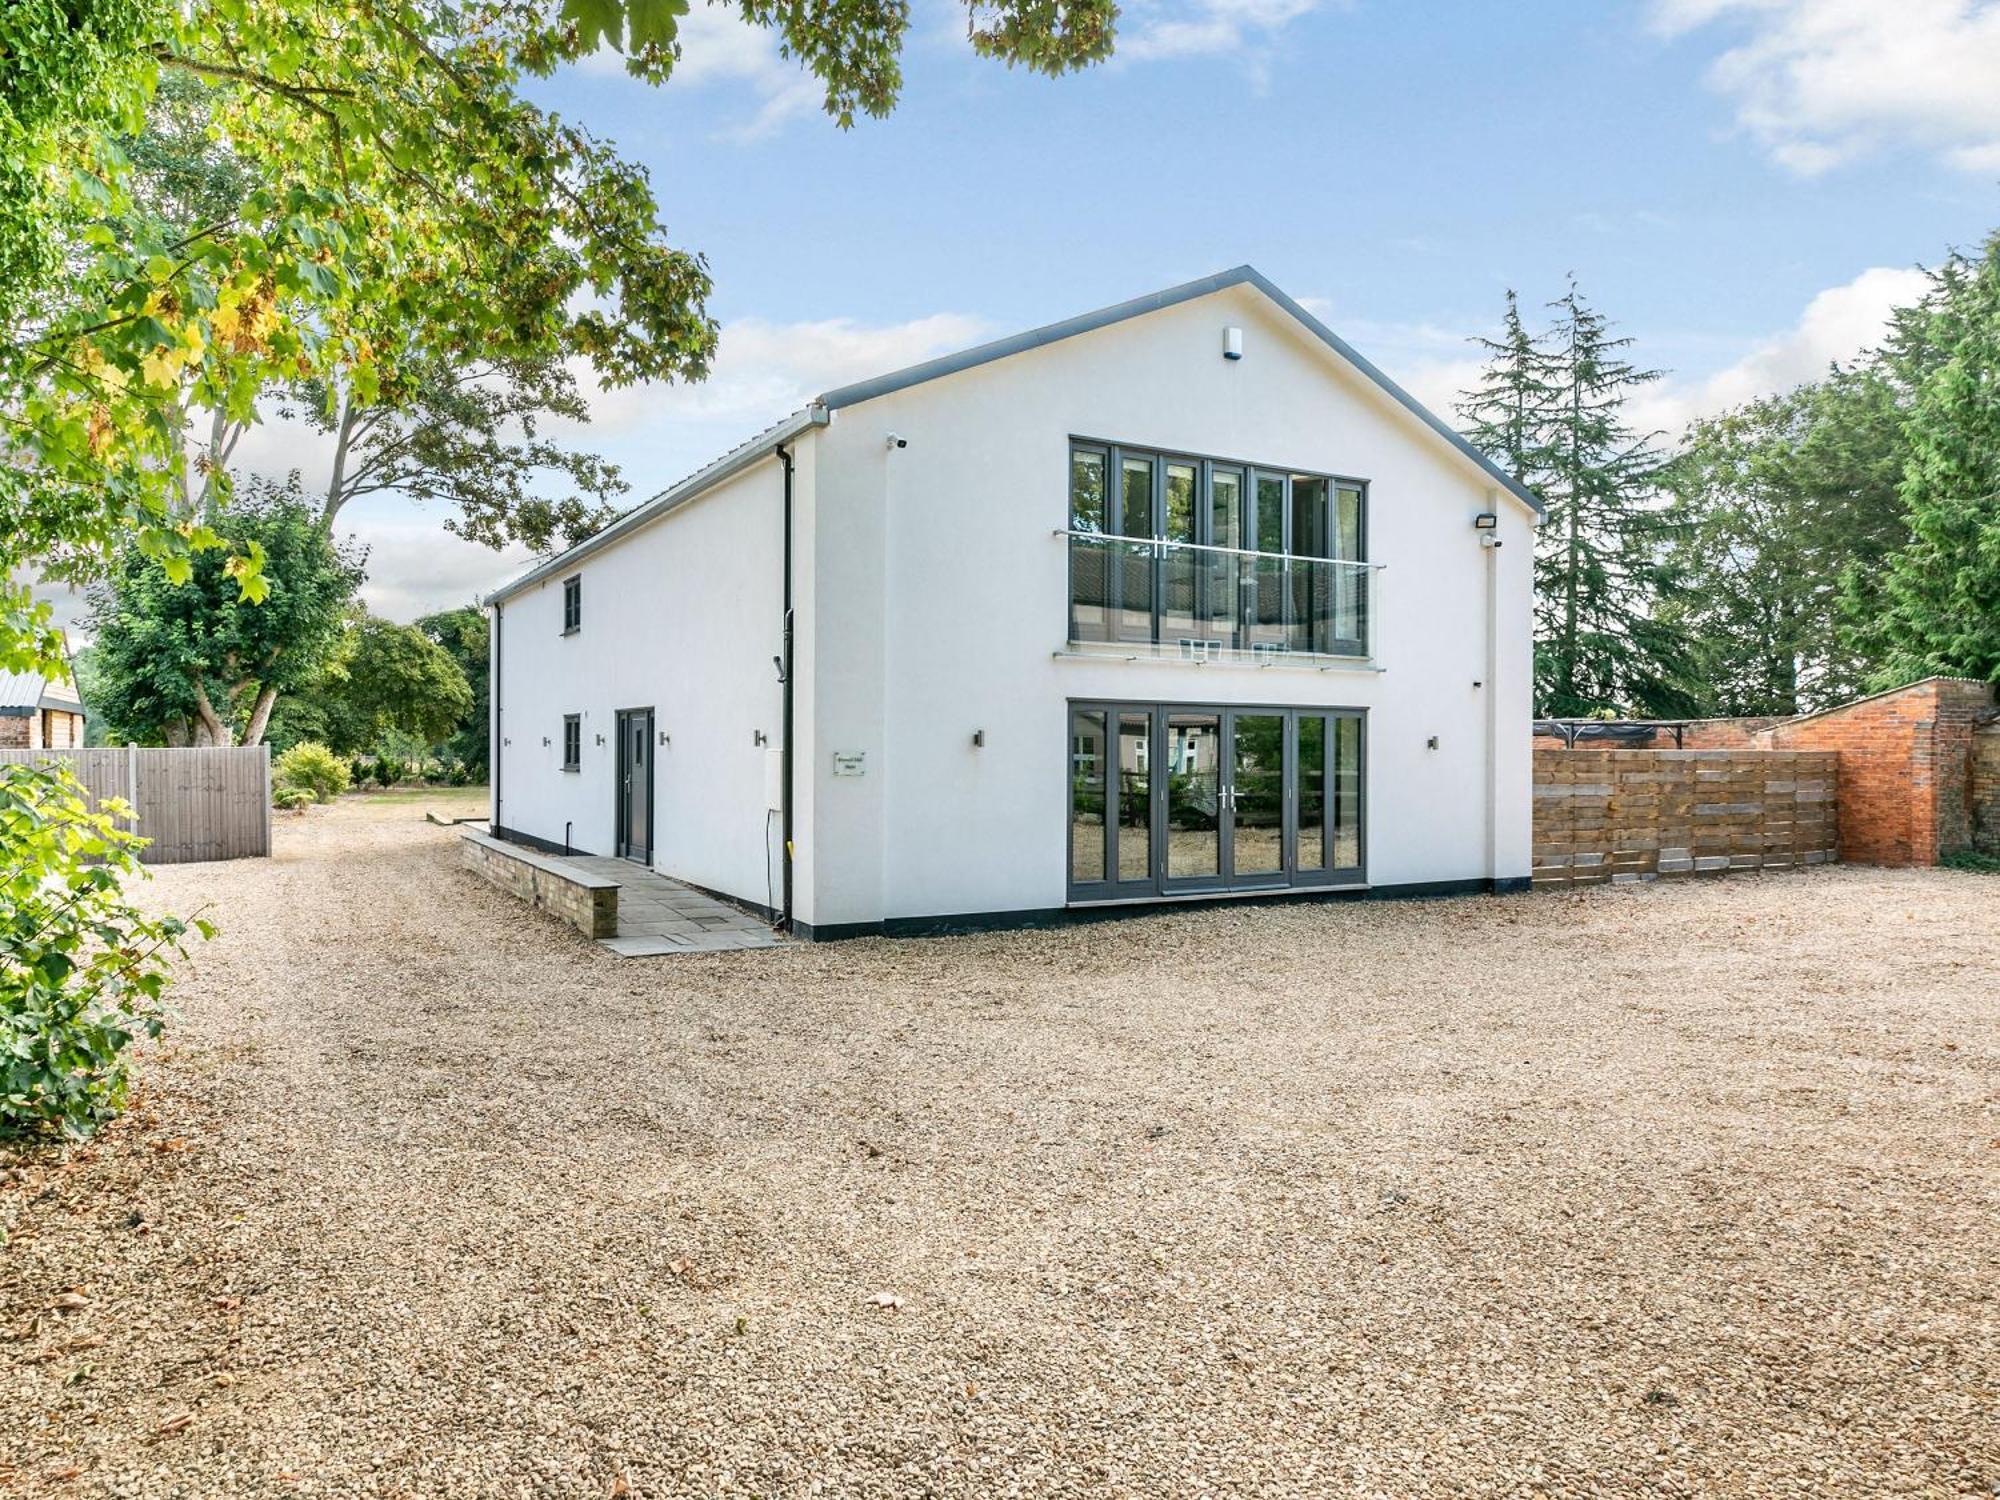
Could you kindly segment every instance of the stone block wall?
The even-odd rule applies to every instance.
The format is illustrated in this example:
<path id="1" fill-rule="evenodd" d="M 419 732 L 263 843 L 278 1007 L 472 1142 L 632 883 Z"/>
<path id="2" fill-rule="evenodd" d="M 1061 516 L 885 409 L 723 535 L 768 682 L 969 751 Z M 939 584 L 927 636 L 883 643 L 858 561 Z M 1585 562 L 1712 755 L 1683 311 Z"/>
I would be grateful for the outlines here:
<path id="1" fill-rule="evenodd" d="M 0 749 L 22 749 L 37 748 L 36 721 L 32 715 L 0 713 Z"/>
<path id="2" fill-rule="evenodd" d="M 553 913 L 593 939 L 616 936 L 618 928 L 618 885 L 614 882 L 594 877 L 528 851 L 467 830 L 461 834 L 463 864 L 495 886 L 514 895 L 535 908 Z"/>

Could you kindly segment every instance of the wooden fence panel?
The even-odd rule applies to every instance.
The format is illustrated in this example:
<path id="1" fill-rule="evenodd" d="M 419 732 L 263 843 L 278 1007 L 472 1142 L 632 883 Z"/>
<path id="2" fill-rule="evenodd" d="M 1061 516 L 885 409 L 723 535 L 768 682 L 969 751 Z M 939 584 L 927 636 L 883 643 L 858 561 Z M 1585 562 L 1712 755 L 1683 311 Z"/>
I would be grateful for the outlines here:
<path id="1" fill-rule="evenodd" d="M 93 809 L 112 797 L 124 800 L 136 810 L 135 830 L 151 841 L 139 856 L 147 864 L 162 864 L 268 856 L 271 846 L 269 755 L 268 746 L 191 748 L 92 747 L 69 750 L 0 750 L 0 764 L 46 761 L 67 761 L 89 794 Z"/>
<path id="2" fill-rule="evenodd" d="M 1538 886 L 1590 884 L 1725 873 L 1730 870 L 1792 868 L 1837 860 L 1837 753 L 1790 751 L 1538 750 L 1534 752 L 1533 881 Z"/>

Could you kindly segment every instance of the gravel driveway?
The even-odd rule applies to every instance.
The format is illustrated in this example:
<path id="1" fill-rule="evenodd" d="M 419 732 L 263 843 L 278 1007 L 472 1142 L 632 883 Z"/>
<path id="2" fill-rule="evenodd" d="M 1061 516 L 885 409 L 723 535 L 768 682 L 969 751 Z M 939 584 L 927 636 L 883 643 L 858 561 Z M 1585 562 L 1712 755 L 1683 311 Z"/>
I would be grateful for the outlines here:
<path id="1" fill-rule="evenodd" d="M 622 961 L 458 871 L 453 838 L 407 802 L 344 803 L 282 826 L 274 861 L 162 869 L 149 900 L 214 903 L 225 926 L 177 993 L 185 1018 L 146 1065 L 142 1103 L 94 1148 L 15 1161 L 0 1215 L 0 1494 L 188 1496 L 839 1496 L 1992 1495 L 2000 1480 L 2000 880 L 1958 873 L 1850 871 L 1431 904 L 1241 906 L 1053 932 Z"/>

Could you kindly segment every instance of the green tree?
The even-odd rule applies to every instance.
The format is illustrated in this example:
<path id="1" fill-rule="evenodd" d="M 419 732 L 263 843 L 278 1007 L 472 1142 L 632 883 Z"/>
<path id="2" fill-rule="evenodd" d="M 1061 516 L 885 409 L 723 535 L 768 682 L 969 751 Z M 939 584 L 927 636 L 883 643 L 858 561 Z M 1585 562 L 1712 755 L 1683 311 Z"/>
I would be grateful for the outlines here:
<path id="1" fill-rule="evenodd" d="M 1877 599 L 1866 597 L 1857 578 L 1848 603 L 1862 639 L 1880 648 L 1874 684 L 1887 687 L 1939 672 L 2000 682 L 2000 232 L 1993 234 L 1976 258 L 1954 254 L 1935 274 L 1923 302 L 1899 319 L 1884 362 L 1905 379 L 1911 395 L 1903 427 L 1905 459 L 1900 494 L 1909 533 L 1908 543 L 1889 557 Z"/>
<path id="2" fill-rule="evenodd" d="M 1500 338 L 1478 340 L 1489 356 L 1481 381 L 1459 404 L 1470 438 L 1498 464 L 1540 494 L 1548 513 L 1536 536 L 1536 698 L 1540 712 L 1571 717 L 1613 709 L 1649 715 L 1684 713 L 1694 702 L 1686 642 L 1662 608 L 1665 523 L 1660 487 L 1664 455 L 1653 446 L 1657 435 L 1636 432 L 1626 420 L 1625 409 L 1636 390 L 1661 378 L 1662 371 L 1640 369 L 1624 355 L 1633 340 L 1612 335 L 1609 320 L 1589 306 L 1574 282 L 1551 306 L 1556 316 L 1549 330 L 1531 334 L 1510 291 Z"/>
<path id="3" fill-rule="evenodd" d="M 1732 715 L 1788 715 L 1832 706 L 1865 689 L 1874 662 L 1844 623 L 1841 601 L 1879 594 L 1884 558 L 1908 538 L 1897 489 L 1904 461 L 1901 405 L 1894 384 L 1872 360 L 1856 370 L 1834 369 L 1826 379 L 1695 423 L 1669 472 L 1675 528 L 1669 571 L 1676 584 L 1662 613 L 1692 641 L 1703 712 Z"/>
<path id="4" fill-rule="evenodd" d="M 1558 365 L 1541 338 L 1530 332 L 1521 317 L 1516 291 L 1507 290 L 1500 338 L 1477 337 L 1472 341 L 1484 352 L 1486 363 L 1478 386 L 1464 394 L 1456 407 L 1465 436 L 1515 480 L 1539 491 L 1549 478 L 1550 456 L 1548 447 L 1554 424 L 1554 409 L 1560 393 Z"/>
<path id="5" fill-rule="evenodd" d="M 468 606 L 420 618 L 415 625 L 454 658 L 470 687 L 472 696 L 471 709 L 441 748 L 448 757 L 462 762 L 479 781 L 489 774 L 490 746 L 490 622 L 485 610 Z"/>
<path id="6" fill-rule="evenodd" d="M 242 599 L 219 549 L 197 554 L 187 581 L 176 584 L 157 560 L 135 545 L 124 553 L 109 581 L 93 590 L 93 706 L 118 738 L 220 745 L 260 743 L 277 697 L 317 680 L 341 641 L 343 614 L 362 577 L 359 558 L 326 538 L 309 506 L 293 487 L 248 492 L 217 518 L 218 533 L 229 546 L 260 549 L 269 593 L 259 604 Z"/>

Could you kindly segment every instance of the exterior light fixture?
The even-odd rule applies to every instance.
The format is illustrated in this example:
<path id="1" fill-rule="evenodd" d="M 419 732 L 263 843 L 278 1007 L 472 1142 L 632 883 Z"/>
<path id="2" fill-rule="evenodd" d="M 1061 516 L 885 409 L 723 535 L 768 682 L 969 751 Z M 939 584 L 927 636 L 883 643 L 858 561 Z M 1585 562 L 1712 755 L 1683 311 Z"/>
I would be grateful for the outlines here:
<path id="1" fill-rule="evenodd" d="M 1490 532 L 1497 529 L 1497 515 L 1492 512 L 1483 512 L 1475 516 L 1473 524 L 1476 530 L 1484 532 Z"/>

